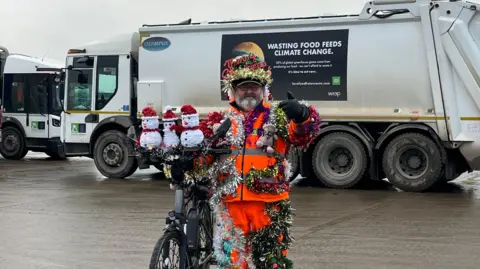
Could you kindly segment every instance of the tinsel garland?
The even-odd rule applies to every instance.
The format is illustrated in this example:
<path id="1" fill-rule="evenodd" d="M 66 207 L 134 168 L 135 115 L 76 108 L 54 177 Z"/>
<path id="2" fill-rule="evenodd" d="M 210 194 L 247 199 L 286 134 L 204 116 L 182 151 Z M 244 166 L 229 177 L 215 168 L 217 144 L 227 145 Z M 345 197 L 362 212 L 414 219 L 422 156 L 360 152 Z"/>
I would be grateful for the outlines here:
<path id="1" fill-rule="evenodd" d="M 255 122 L 262 113 L 262 122 L 265 123 L 269 121 L 269 117 L 271 109 L 267 108 L 262 104 L 259 104 L 246 119 L 245 130 L 245 136 L 249 136 L 254 130 L 253 126 Z M 259 129 L 258 131 L 257 129 L 257 134 L 259 137 L 263 135 L 263 129 Z"/>
<path id="2" fill-rule="evenodd" d="M 213 194 L 209 202 L 214 209 L 218 203 L 220 203 L 223 196 L 226 195 L 235 194 L 237 187 L 241 182 L 241 178 L 234 164 L 234 160 L 225 160 L 221 161 L 217 160 L 210 166 L 209 170 L 210 178 L 213 179 L 217 179 L 219 174 L 227 175 L 226 178 L 221 181 L 213 180 L 213 184 L 214 190 Z"/>
<path id="3" fill-rule="evenodd" d="M 291 143 L 298 147 L 302 148 L 304 150 L 308 149 L 310 145 L 318 135 L 320 130 L 321 119 L 318 112 L 313 105 L 308 105 L 307 101 L 301 101 L 300 103 L 308 107 L 310 116 L 310 121 L 300 125 L 297 128 L 293 133 L 290 133 L 290 139 Z"/>
<path id="4" fill-rule="evenodd" d="M 235 163 L 237 156 L 230 159 L 217 159 L 209 168 L 209 178 L 213 180 L 213 194 L 209 201 L 210 204 L 216 217 L 217 228 L 215 233 L 214 242 L 214 252 L 217 263 L 217 268 L 231 268 L 239 265 L 246 260 L 246 250 L 245 252 L 246 239 L 240 229 L 235 227 L 222 199 L 223 195 L 234 195 L 238 186 L 242 180 L 236 168 Z M 226 140 L 230 145 L 239 149 L 243 147 L 244 128 L 243 123 L 243 118 L 235 112 L 231 111 L 224 115 L 232 120 L 232 124 L 237 126 L 235 134 L 231 127 L 226 134 Z M 231 255 L 232 252 L 237 252 L 239 255 L 239 260 L 234 265 Z M 220 174 L 227 177 L 221 181 L 216 180 Z"/>
<path id="5" fill-rule="evenodd" d="M 223 116 L 221 112 L 213 111 L 215 112 L 210 112 L 206 118 L 199 122 L 199 129 L 204 133 L 204 137 L 208 139 L 209 138 L 211 138 L 214 134 L 213 129 L 213 125 L 217 123 L 220 123 L 222 119 L 223 121 Z"/>
<path id="6" fill-rule="evenodd" d="M 274 154 L 276 160 L 276 164 L 263 169 L 258 169 L 252 168 L 246 175 L 244 183 L 247 188 L 252 191 L 258 193 L 280 194 L 281 193 L 290 191 L 290 186 L 289 182 L 285 178 L 285 169 L 282 158 L 280 156 L 276 151 Z M 270 178 L 274 179 L 278 177 L 277 182 L 260 182 L 264 178 Z"/>
<path id="7" fill-rule="evenodd" d="M 293 262 L 287 258 L 283 256 L 282 251 L 289 249 L 289 247 L 293 239 L 290 235 L 290 229 L 293 224 L 293 218 L 294 214 L 289 199 L 272 203 L 267 203 L 266 213 L 268 214 L 271 220 L 270 224 L 262 229 L 250 233 L 249 237 L 251 241 L 253 262 L 256 268 L 268 269 L 285 268 L 289 269 L 293 267 Z"/>
<path id="8" fill-rule="evenodd" d="M 241 149 L 244 145 L 243 141 L 245 136 L 245 130 L 243 122 L 243 118 L 242 115 L 241 115 L 236 112 L 232 110 L 231 110 L 227 112 L 225 116 L 229 118 L 232 122 L 232 126 L 236 125 L 237 126 L 235 135 L 233 131 L 234 127 L 230 128 L 226 135 L 226 140 L 230 143 L 228 144 L 238 149 Z"/>
<path id="9" fill-rule="evenodd" d="M 288 126 L 288 120 L 286 115 L 284 111 L 278 107 L 278 102 L 275 102 L 271 104 L 271 108 L 269 109 L 273 112 L 270 115 L 268 122 L 269 124 L 273 124 L 276 128 L 276 134 L 281 137 L 284 141 L 288 141 L 289 139 Z"/>
<path id="10" fill-rule="evenodd" d="M 216 225 L 217 227 L 213 241 L 214 254 L 217 262 L 217 268 L 234 268 L 234 266 L 240 267 L 242 263 L 246 262 L 246 239 L 241 229 L 237 228 L 234 224 L 232 219 L 224 203 L 220 201 L 214 209 Z M 238 253 L 239 259 L 234 262 L 232 258 L 232 253 L 234 252 Z"/>

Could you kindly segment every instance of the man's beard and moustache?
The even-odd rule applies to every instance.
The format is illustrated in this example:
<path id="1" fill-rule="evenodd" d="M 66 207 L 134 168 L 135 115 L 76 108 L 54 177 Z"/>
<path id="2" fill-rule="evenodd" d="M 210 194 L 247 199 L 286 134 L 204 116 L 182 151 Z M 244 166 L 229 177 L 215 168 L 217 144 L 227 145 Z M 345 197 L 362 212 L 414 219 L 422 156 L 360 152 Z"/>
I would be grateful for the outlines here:
<path id="1" fill-rule="evenodd" d="M 263 90 L 262 93 L 258 96 L 254 95 L 256 94 L 247 95 L 242 98 L 240 97 L 238 93 L 235 93 L 235 99 L 237 103 L 240 107 L 246 111 L 250 111 L 254 109 L 258 104 L 260 104 L 263 98 Z"/>

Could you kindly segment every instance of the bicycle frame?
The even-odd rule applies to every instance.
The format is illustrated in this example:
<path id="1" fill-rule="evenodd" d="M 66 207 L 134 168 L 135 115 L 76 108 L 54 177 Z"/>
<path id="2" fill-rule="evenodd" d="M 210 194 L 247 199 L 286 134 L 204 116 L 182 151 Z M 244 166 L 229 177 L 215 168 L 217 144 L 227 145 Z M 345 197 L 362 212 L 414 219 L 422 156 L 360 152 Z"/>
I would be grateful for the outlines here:
<path id="1" fill-rule="evenodd" d="M 175 191 L 175 197 L 174 210 L 169 212 L 166 221 L 165 232 L 174 231 L 180 233 L 180 269 L 187 269 L 187 263 L 192 263 L 191 255 L 191 251 L 200 252 L 198 245 L 198 228 L 202 220 L 202 211 L 205 207 L 209 209 L 208 224 L 206 235 L 212 244 L 211 248 L 213 249 L 213 219 L 210 206 L 209 208 L 207 190 L 202 190 L 202 185 L 198 183 L 197 179 L 193 179 L 193 186 L 187 198 L 185 196 L 185 189 L 191 186 L 184 179 L 185 171 L 186 167 L 183 165 L 188 162 L 180 161 L 180 170 L 177 169 L 175 173 L 176 179 L 180 181 L 178 187 Z M 200 154 L 208 153 L 216 155 L 231 154 L 231 148 L 210 149 L 210 145 L 208 142 L 206 147 L 190 148 L 185 151 L 182 148 L 181 156 L 184 156 L 184 153 L 189 152 L 195 153 L 203 149 Z M 225 119 L 217 130 L 216 134 L 211 137 L 210 141 L 217 141 L 217 139 L 226 135 L 231 125 L 231 119 Z M 195 259 L 195 266 L 201 265 L 210 260 L 213 255 L 213 251 L 211 251 L 200 265 L 199 259 Z M 190 203 L 193 198 L 193 204 L 191 208 L 187 210 L 186 206 Z M 163 254 L 168 256 L 169 249 Z M 170 161 L 174 163 L 180 160 Z M 194 256 L 199 257 L 198 252 Z"/>
<path id="2" fill-rule="evenodd" d="M 187 240 L 186 233 L 186 226 L 187 222 L 185 206 L 185 196 L 184 198 L 186 184 L 182 182 L 179 184 L 178 188 L 175 192 L 175 197 L 174 210 L 169 212 L 166 221 L 167 228 L 164 230 L 169 231 L 176 230 L 180 232 L 181 237 L 180 242 L 180 258 L 180 269 L 186 269 L 187 253 L 187 249 L 186 244 Z M 165 256 L 162 258 L 168 258 L 169 250 L 162 254 Z"/>
<path id="3" fill-rule="evenodd" d="M 178 230 L 181 236 L 180 245 L 180 269 L 186 269 L 187 263 L 192 263 L 189 254 L 191 250 L 197 250 L 198 229 L 201 218 L 201 211 L 204 206 L 209 206 L 208 201 L 203 199 L 199 199 L 198 192 L 201 192 L 197 188 L 198 184 L 195 179 L 190 194 L 187 199 L 185 196 L 185 188 L 188 188 L 190 185 L 183 182 L 179 184 L 178 188 L 175 192 L 175 196 L 174 211 L 170 211 L 166 220 L 166 231 Z M 213 242 L 213 235 L 208 231 L 205 231 L 209 241 Z M 211 253 L 206 258 L 207 261 L 214 255 Z M 187 205 L 192 203 L 192 207 L 188 209 L 188 214 L 187 211 Z M 168 256 L 168 252 L 163 254 Z"/>

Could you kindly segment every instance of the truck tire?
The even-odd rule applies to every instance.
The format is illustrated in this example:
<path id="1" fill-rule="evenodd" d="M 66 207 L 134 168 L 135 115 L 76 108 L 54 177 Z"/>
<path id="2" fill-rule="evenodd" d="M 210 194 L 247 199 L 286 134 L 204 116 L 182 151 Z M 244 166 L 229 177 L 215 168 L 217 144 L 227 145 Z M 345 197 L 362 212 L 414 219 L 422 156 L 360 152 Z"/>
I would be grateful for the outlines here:
<path id="1" fill-rule="evenodd" d="M 298 149 L 295 146 L 291 145 L 288 152 L 288 160 L 291 166 L 290 172 L 291 172 L 290 176 L 288 179 L 289 182 L 291 182 L 296 179 L 300 172 L 300 161 Z"/>
<path id="2" fill-rule="evenodd" d="M 417 133 L 406 133 L 395 138 L 388 144 L 384 151 L 382 163 L 384 172 L 390 183 L 397 188 L 403 191 L 410 192 L 421 192 L 426 190 L 433 186 L 442 177 L 445 165 L 442 159 L 440 150 L 435 142 L 425 135 Z"/>
<path id="3" fill-rule="evenodd" d="M 349 133 L 341 132 L 336 132 L 327 135 L 320 140 L 315 147 L 312 160 L 314 171 L 317 177 L 326 187 L 340 189 L 345 189 L 353 187 L 364 177 L 368 167 L 368 156 L 364 146 L 361 141 Z"/>
<path id="4" fill-rule="evenodd" d="M 134 165 L 132 166 L 131 167 L 130 171 L 127 173 L 125 177 L 128 177 L 132 175 L 137 171 L 138 167 L 138 163 L 136 159 L 134 159 Z"/>
<path id="5" fill-rule="evenodd" d="M 117 130 L 110 130 L 100 135 L 95 144 L 93 155 L 94 163 L 101 174 L 108 178 L 124 178 L 130 176 L 135 172 L 138 165 L 134 157 L 129 157 L 133 151 L 133 146 L 132 144 L 125 134 Z"/>
<path id="6" fill-rule="evenodd" d="M 12 126 L 8 126 L 2 129 L 2 141 L 0 144 L 0 153 L 5 159 L 12 160 L 19 160 L 25 157 L 28 152 L 26 148 L 25 141 L 24 137 L 18 128 Z"/>

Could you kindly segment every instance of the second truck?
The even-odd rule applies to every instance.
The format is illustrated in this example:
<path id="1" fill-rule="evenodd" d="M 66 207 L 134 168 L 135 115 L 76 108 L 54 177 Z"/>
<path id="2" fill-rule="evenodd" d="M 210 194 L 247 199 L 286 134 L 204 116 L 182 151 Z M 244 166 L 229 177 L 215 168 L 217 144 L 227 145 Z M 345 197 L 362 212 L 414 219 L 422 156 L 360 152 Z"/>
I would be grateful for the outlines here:
<path id="1" fill-rule="evenodd" d="M 88 156 L 93 158 L 99 171 L 107 177 L 121 178 L 131 176 L 141 161 L 131 156 L 135 145 L 127 137 L 127 130 L 133 125 L 139 133 L 139 110 L 150 104 L 160 113 L 166 105 L 177 108 L 186 103 L 193 104 L 201 116 L 229 107 L 227 100 L 221 92 L 220 78 L 223 62 L 228 58 L 247 53 L 255 53 L 272 67 L 274 81 L 272 86 L 273 98 L 282 100 L 290 90 L 298 99 L 304 99 L 318 108 L 323 120 L 322 132 L 306 152 L 291 151 L 297 171 L 303 176 L 314 176 L 330 188 L 351 188 L 365 178 L 380 179 L 387 178 L 396 187 L 405 191 L 424 191 L 437 183 L 453 180 L 462 173 L 480 169 L 480 5 L 463 1 L 386 0 L 367 2 L 360 14 L 305 18 L 295 18 L 195 23 L 187 21 L 174 25 L 144 25 L 139 32 L 100 42 L 92 43 L 69 50 L 67 57 L 65 108 L 62 118 L 61 139 L 65 156 Z"/>
<path id="2" fill-rule="evenodd" d="M 62 67 L 64 67 L 63 63 L 50 60 L 46 60 L 25 55 L 9 53 L 8 49 L 0 46 L 0 153 L 2 157 L 12 160 L 22 159 L 28 151 L 43 152 L 55 159 L 65 158 L 63 152 L 59 150 L 61 125 L 60 115 L 63 110 L 63 98 L 64 94 L 63 81 L 64 73 Z"/>

